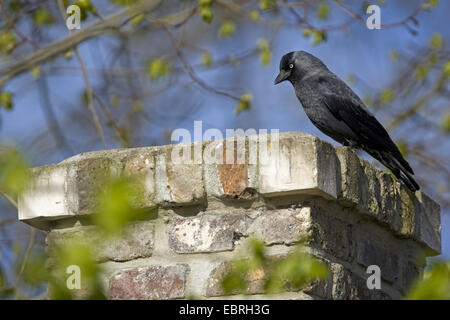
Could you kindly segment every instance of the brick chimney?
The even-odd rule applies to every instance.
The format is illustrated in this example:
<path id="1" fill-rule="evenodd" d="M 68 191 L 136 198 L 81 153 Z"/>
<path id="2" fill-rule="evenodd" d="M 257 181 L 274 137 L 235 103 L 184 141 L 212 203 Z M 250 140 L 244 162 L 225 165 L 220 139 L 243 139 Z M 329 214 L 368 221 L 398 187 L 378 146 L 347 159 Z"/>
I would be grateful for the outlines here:
<path id="1" fill-rule="evenodd" d="M 422 192 L 412 193 L 385 172 L 375 168 L 347 147 L 335 147 L 309 134 L 290 132 L 278 136 L 262 135 L 178 145 L 100 151 L 80 154 L 57 164 L 32 169 L 32 182 L 19 199 L 19 220 L 47 232 L 47 252 L 51 256 L 53 246 L 76 237 L 94 246 L 98 263 L 104 266 L 104 292 L 111 299 L 237 298 L 224 295 L 220 281 L 227 267 L 246 238 L 254 236 L 264 241 L 269 255 L 277 256 L 289 253 L 300 239 L 307 237 L 308 251 L 328 264 L 331 274 L 326 281 L 305 287 L 300 291 L 287 291 L 276 295 L 266 296 L 257 279 L 247 298 L 264 299 L 400 299 L 414 280 L 421 275 L 425 266 L 425 257 L 441 253 L 440 206 Z M 157 215 L 150 220 L 133 222 L 126 226 L 122 237 L 104 241 L 96 226 L 86 224 L 86 217 L 96 213 L 95 185 L 105 173 L 118 176 L 122 174 L 136 176 L 140 193 L 133 204 L 141 208 L 157 208 Z M 369 289 L 366 283 L 368 277 L 367 266 L 377 265 L 381 272 L 381 289 Z M 181 149 L 192 160 L 191 152 L 200 152 L 200 161 L 174 161 Z M 227 156 L 234 160 L 227 163 Z"/>

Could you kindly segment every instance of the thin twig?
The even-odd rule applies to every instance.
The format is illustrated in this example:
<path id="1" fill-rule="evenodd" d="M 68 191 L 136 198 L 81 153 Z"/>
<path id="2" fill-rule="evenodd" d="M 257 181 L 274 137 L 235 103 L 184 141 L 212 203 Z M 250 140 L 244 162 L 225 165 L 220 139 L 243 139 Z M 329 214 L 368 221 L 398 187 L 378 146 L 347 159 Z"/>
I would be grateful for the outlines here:
<path id="1" fill-rule="evenodd" d="M 83 76 L 86 87 L 88 104 L 88 108 L 91 113 L 95 128 L 100 138 L 104 149 L 107 149 L 106 140 L 105 142 L 104 132 L 102 127 L 97 113 L 93 101 L 93 92 L 88 76 L 84 62 L 80 53 L 77 47 L 74 47 L 74 51 L 78 61 L 79 61 L 80 66 Z M 61 12 L 62 17 L 66 20 L 66 14 L 64 10 L 64 6 L 62 0 L 58 0 L 58 5 Z"/>
<path id="2" fill-rule="evenodd" d="M 11 196 L 4 191 L 0 189 L 0 195 L 1 195 L 13 206 L 17 209 L 18 209 L 18 205 L 16 200 Z"/>

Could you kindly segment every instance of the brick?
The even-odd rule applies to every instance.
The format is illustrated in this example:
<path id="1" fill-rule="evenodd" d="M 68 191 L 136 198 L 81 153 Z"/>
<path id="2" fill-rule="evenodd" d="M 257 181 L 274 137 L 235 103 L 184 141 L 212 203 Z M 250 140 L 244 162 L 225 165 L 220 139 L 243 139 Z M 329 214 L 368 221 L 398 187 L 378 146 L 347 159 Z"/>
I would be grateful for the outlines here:
<path id="1" fill-rule="evenodd" d="M 260 158 L 259 175 L 259 189 L 260 193 L 266 196 L 271 196 L 295 194 L 310 194 L 319 195 L 329 198 L 336 198 L 340 193 L 341 184 L 340 165 L 334 149 L 330 144 L 326 143 L 311 135 L 299 133 L 283 133 L 280 137 L 278 148 L 268 147 L 268 151 L 265 158 Z"/>
<path id="2" fill-rule="evenodd" d="M 232 262 L 226 261 L 217 264 L 215 268 L 211 271 L 206 284 L 205 292 L 205 296 L 209 297 L 220 296 L 226 295 L 223 288 L 222 283 L 224 276 L 229 273 L 232 267 Z M 231 294 L 261 294 L 265 293 L 264 286 L 266 276 L 263 269 L 259 269 L 261 270 L 257 270 L 248 276 L 248 281 L 247 286 L 244 292 L 239 292 L 237 291 L 229 293 Z"/>
<path id="3" fill-rule="evenodd" d="M 109 280 L 109 298 L 113 300 L 140 300 L 169 299 L 184 298 L 185 294 L 186 276 L 188 269 L 187 265 L 181 264 L 176 265 L 162 266 L 150 266 L 121 270 L 114 273 Z"/>
<path id="4" fill-rule="evenodd" d="M 264 213 L 255 219 L 253 223 L 248 230 L 248 234 L 253 234 L 268 245 L 277 244 L 285 244 L 289 245 L 304 240 L 307 245 L 322 250 L 339 258 L 351 262 L 355 255 L 354 251 L 353 226 L 349 223 L 337 218 L 322 208 L 317 206 L 309 207 L 282 209 L 271 210 Z"/>
<path id="5" fill-rule="evenodd" d="M 132 179 L 132 186 L 136 192 L 133 192 L 133 198 L 130 199 L 132 205 L 137 208 L 147 208 L 156 206 L 155 173 L 155 166 L 154 151 L 149 148 L 137 148 L 131 150 L 122 160 L 124 176 Z"/>
<path id="6" fill-rule="evenodd" d="M 175 218 L 169 224 L 169 245 L 171 249 L 178 253 L 213 252 L 231 250 L 234 248 L 234 242 L 240 237 L 245 234 L 250 221 L 246 215 L 233 214 L 213 215 L 207 214 L 202 216 L 183 218 Z"/>
<path id="7" fill-rule="evenodd" d="M 331 298 L 334 300 L 389 300 L 393 299 L 381 289 L 369 289 L 367 286 L 367 280 L 355 274 L 340 264 L 332 263 L 331 266 L 332 278 L 333 284 L 332 282 Z"/>
<path id="8" fill-rule="evenodd" d="M 162 148 L 162 152 L 156 156 L 156 194 L 158 203 L 165 203 L 178 206 L 183 205 L 191 205 L 201 203 L 206 200 L 206 196 L 203 178 L 202 166 L 194 163 L 175 163 L 171 161 L 171 147 Z"/>
<path id="9" fill-rule="evenodd" d="M 437 255 L 441 253 L 441 231 L 440 210 L 440 206 L 434 201 L 426 195 L 421 192 L 416 192 L 415 206 L 418 217 L 418 226 L 415 230 L 414 238 L 416 239 L 426 246 L 429 255 Z"/>
<path id="10" fill-rule="evenodd" d="M 208 196 L 230 199 L 253 199 L 257 185 L 256 186 L 257 164 L 256 160 L 250 160 L 249 149 L 253 147 L 256 154 L 258 145 L 255 143 L 250 147 L 249 139 L 245 137 L 235 137 L 225 140 L 220 140 L 207 143 L 204 153 L 204 160 L 205 158 L 204 169 L 205 183 Z"/>
<path id="11" fill-rule="evenodd" d="M 224 296 L 226 294 L 223 288 L 222 282 L 224 278 L 231 270 L 233 265 L 233 261 L 226 261 L 217 263 L 210 273 L 207 280 L 205 288 L 205 296 L 210 297 Z M 269 276 L 264 272 L 268 271 L 260 268 L 247 275 L 247 285 L 243 292 L 237 290 L 227 293 L 232 295 L 243 294 L 250 295 L 266 293 L 265 284 Z M 305 293 L 325 298 L 327 295 L 330 287 L 327 280 L 317 281 L 307 284 L 300 288 L 296 287 L 291 283 L 286 280 L 284 282 L 283 292 L 297 292 L 301 291 Z M 289 256 L 289 254 L 274 254 L 266 256 L 269 264 Z"/>
<path id="12" fill-rule="evenodd" d="M 419 264 L 410 260 L 404 260 L 401 265 L 401 278 L 400 287 L 399 289 L 402 294 L 406 294 L 411 288 L 413 284 L 421 278 L 423 277 L 423 268 L 418 265 Z"/>
<path id="13" fill-rule="evenodd" d="M 105 236 L 96 226 L 86 226 L 60 230 L 51 231 L 48 235 L 46 240 L 48 247 L 48 255 L 53 255 L 54 250 L 59 246 L 63 245 L 67 245 L 71 243 L 80 243 L 92 247 L 95 259 L 99 261 L 111 260 L 114 261 L 124 261 L 151 256 L 154 248 L 154 224 L 149 222 L 132 223 L 125 227 L 120 236 L 111 237 Z"/>
<path id="14" fill-rule="evenodd" d="M 359 239 L 357 246 L 357 262 L 367 268 L 370 265 L 376 265 L 380 267 L 381 277 L 387 281 L 393 283 L 399 278 L 400 274 L 400 267 L 399 256 L 395 253 L 381 245 L 377 244 L 375 241 L 371 241 L 363 239 Z"/>
<path id="15" fill-rule="evenodd" d="M 320 249 L 338 258 L 351 262 L 354 258 L 354 227 L 350 224 L 342 220 L 335 217 L 322 208 L 314 207 L 311 210 L 311 227 L 309 232 L 310 236 L 307 242 L 309 246 Z"/>
<path id="16" fill-rule="evenodd" d="M 354 150 L 348 147 L 336 147 L 336 153 L 339 159 L 341 170 L 341 183 L 342 181 L 341 193 L 338 198 L 344 204 L 348 206 L 354 206 L 356 205 L 364 207 L 368 200 L 368 188 L 364 188 L 364 171 L 359 158 Z"/>
<path id="17" fill-rule="evenodd" d="M 73 167 L 69 172 L 73 173 L 69 175 L 67 183 L 69 201 L 71 196 L 76 197 L 68 203 L 72 205 L 71 211 L 79 215 L 86 214 L 91 214 L 97 212 L 98 200 L 98 193 L 105 182 L 112 177 L 120 175 L 122 167 L 121 163 L 115 159 L 104 157 L 97 157 L 93 158 L 82 159 L 71 163 Z M 73 187 L 73 191 L 69 189 Z"/>
<path id="18" fill-rule="evenodd" d="M 256 218 L 248 231 L 249 234 L 253 234 L 259 239 L 263 240 L 267 245 L 276 244 L 292 244 L 310 236 L 311 224 L 310 207 L 305 207 L 303 208 L 295 208 L 271 210 Z"/>
<path id="19" fill-rule="evenodd" d="M 48 219 L 52 218 L 56 218 L 70 214 L 68 200 L 66 194 L 66 180 L 68 175 L 69 166 L 62 166 L 53 165 L 30 169 L 30 182 L 24 191 L 20 194 L 18 204 L 18 214 L 19 220 L 30 220 L 38 218 Z"/>

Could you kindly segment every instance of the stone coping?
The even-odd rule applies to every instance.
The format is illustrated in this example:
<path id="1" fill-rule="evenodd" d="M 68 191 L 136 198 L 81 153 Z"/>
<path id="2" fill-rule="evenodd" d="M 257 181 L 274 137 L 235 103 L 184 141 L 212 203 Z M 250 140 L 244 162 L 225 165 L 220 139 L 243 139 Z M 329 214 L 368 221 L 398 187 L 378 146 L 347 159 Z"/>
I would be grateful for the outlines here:
<path id="1" fill-rule="evenodd" d="M 212 201 L 226 201 L 247 202 L 277 197 L 304 195 L 316 197 L 335 202 L 344 207 L 354 207 L 361 214 L 377 220 L 387 227 L 398 237 L 415 239 L 434 255 L 441 252 L 440 206 L 422 192 L 411 192 L 384 171 L 375 168 L 368 162 L 359 158 L 355 152 L 346 147 L 335 147 L 312 135 L 298 132 L 285 132 L 278 135 L 259 135 L 193 143 L 152 147 L 108 150 L 83 153 L 67 159 L 57 164 L 30 169 L 32 179 L 28 187 L 19 197 L 18 215 L 20 220 L 40 229 L 50 230 L 56 221 L 96 213 L 96 186 L 107 176 L 128 175 L 136 178 L 140 193 L 134 204 L 140 208 L 206 206 Z M 190 155 L 191 161 L 180 161 L 180 155 Z M 225 163 L 233 157 L 236 163 Z"/>

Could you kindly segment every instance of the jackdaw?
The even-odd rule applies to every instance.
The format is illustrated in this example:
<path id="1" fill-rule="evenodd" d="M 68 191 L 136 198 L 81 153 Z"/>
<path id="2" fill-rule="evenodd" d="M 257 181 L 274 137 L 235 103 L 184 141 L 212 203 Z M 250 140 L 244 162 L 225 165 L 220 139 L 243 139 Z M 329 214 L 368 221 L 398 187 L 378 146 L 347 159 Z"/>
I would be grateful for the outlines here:
<path id="1" fill-rule="evenodd" d="M 364 150 L 392 171 L 395 176 L 399 179 L 412 191 L 419 190 L 419 186 L 412 176 L 414 172 L 386 131 L 357 95 L 318 58 L 304 51 L 289 52 L 281 58 L 280 65 L 280 72 L 273 83 L 277 84 L 288 79 L 293 86 L 297 97 L 301 103 L 307 115 L 314 125 L 322 132 L 345 146 Z"/>

